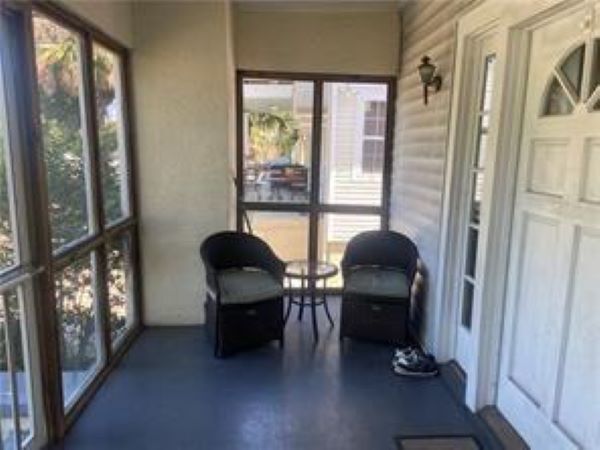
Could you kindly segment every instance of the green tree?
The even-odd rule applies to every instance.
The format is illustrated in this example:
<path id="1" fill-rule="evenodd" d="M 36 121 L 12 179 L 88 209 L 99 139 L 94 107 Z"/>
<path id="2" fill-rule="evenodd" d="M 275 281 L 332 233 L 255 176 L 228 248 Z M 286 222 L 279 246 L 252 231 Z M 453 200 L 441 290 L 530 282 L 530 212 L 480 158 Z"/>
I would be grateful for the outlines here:
<path id="1" fill-rule="evenodd" d="M 84 141 L 86 135 L 83 102 L 80 56 L 80 41 L 75 34 L 43 18 L 35 18 L 34 29 L 40 113 L 43 135 L 44 157 L 47 175 L 49 202 L 49 214 L 52 231 L 53 247 L 56 249 L 86 235 L 89 230 L 87 163 L 88 149 Z M 96 326 L 92 302 L 93 268 L 88 260 L 79 260 L 57 274 L 56 288 L 59 331 L 63 370 L 86 370 L 95 362 L 97 349 L 95 336 Z M 114 55 L 100 47 L 94 47 L 94 76 L 96 97 L 95 102 L 98 125 L 103 204 L 106 218 L 113 220 L 121 216 L 121 168 L 119 161 L 118 101 L 116 88 L 118 59 Z M 103 300 L 111 304 L 110 326 L 114 337 L 125 328 L 126 278 L 125 257 L 122 246 L 112 245 L 107 249 L 108 269 L 108 298 Z M 11 230 L 8 195 L 8 170 L 4 155 L 7 150 L 3 128 L 0 121 L 0 269 L 12 262 L 14 245 Z M 17 321 L 20 313 L 15 293 L 6 293 L 10 311 L 0 311 L 0 328 Z M 17 367 L 23 369 L 21 341 L 17 336 L 12 340 L 19 350 L 15 352 Z M 4 339 L 0 339 L 0 370 L 6 370 L 6 351 Z M 11 326 L 13 331 L 19 327 Z"/>
<path id="2" fill-rule="evenodd" d="M 288 112 L 280 114 L 265 112 L 253 112 L 249 114 L 249 126 L 251 157 L 257 162 L 262 163 L 282 157 L 286 157 L 291 159 L 293 150 L 300 137 L 298 126 L 293 116 Z"/>
<path id="3" fill-rule="evenodd" d="M 87 176 L 89 170 L 86 122 L 83 104 L 83 82 L 81 78 L 80 43 L 78 36 L 48 20 L 39 18 L 34 22 L 39 99 L 50 207 L 49 211 L 53 244 L 55 249 L 84 236 L 89 233 L 89 190 Z M 97 358 L 96 325 L 93 302 L 93 268 L 88 259 L 74 262 L 57 276 L 56 284 L 57 310 L 59 318 L 59 331 L 63 370 L 87 370 Z M 96 97 L 95 102 L 98 125 L 103 203 L 107 217 L 118 217 L 120 213 L 120 181 L 119 166 L 114 164 L 114 155 L 118 153 L 117 117 L 111 110 L 117 101 L 113 75 L 117 61 L 108 51 L 94 49 L 93 71 Z M 124 271 L 108 270 L 108 283 L 112 286 L 124 284 L 120 279 L 125 276 Z M 116 300 L 124 302 L 125 295 L 122 291 Z M 119 316 L 110 320 L 124 320 Z"/>
<path id="4" fill-rule="evenodd" d="M 14 250 L 13 236 L 10 215 L 10 209 L 8 183 L 7 151 L 5 137 L 2 124 L 0 121 L 0 270 L 4 269 L 10 266 L 14 263 Z M 3 122 L 4 118 L 0 117 Z"/>

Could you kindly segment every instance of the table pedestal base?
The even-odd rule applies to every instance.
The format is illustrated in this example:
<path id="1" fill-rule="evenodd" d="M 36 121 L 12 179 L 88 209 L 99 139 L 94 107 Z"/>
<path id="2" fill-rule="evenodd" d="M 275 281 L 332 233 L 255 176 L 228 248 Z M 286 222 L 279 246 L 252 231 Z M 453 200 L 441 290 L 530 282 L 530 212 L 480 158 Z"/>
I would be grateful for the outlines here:
<path id="1" fill-rule="evenodd" d="M 288 295 L 288 304 L 284 319 L 285 324 L 287 322 L 291 313 L 292 305 L 296 305 L 299 307 L 298 312 L 298 320 L 302 321 L 304 309 L 305 306 L 310 306 L 312 319 L 313 331 L 315 341 L 318 341 L 319 335 L 316 311 L 317 306 L 323 306 L 327 317 L 331 327 L 335 325 L 328 307 L 327 300 L 327 295 L 323 292 L 321 300 L 317 298 L 317 291 L 316 287 L 312 287 L 306 288 L 303 282 L 299 295 L 299 300 L 295 299 L 291 290 L 291 286 Z"/>

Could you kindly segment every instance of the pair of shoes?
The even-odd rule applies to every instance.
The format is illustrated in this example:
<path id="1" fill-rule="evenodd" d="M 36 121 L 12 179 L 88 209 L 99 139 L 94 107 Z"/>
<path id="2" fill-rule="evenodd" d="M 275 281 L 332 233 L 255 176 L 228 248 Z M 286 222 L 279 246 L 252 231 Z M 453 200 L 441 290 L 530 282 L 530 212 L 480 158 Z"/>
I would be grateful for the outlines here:
<path id="1" fill-rule="evenodd" d="M 421 378 L 437 376 L 438 372 L 437 364 L 433 355 L 422 352 L 419 348 L 413 347 L 406 347 L 406 348 L 396 350 L 394 356 L 392 363 L 392 368 L 395 374 L 405 376 Z"/>

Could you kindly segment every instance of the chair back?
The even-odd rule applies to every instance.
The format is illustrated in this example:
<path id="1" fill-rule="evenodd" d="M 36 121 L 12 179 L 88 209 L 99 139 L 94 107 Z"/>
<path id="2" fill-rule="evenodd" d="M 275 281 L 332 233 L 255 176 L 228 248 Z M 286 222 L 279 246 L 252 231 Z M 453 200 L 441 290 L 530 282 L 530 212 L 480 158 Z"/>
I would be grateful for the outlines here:
<path id="1" fill-rule="evenodd" d="M 403 234 L 391 231 L 379 230 L 362 232 L 351 239 L 347 245 L 341 264 L 344 277 L 346 277 L 348 271 L 354 267 L 361 266 L 378 266 L 398 268 L 403 271 L 410 280 L 413 280 L 417 270 L 419 255 L 417 247 L 412 240 Z"/>
<path id="2" fill-rule="evenodd" d="M 283 273 L 285 265 L 276 255 L 266 242 L 255 236 L 246 233 L 229 231 L 214 234 L 205 239 L 200 248 L 200 255 L 206 267 L 212 271 L 219 271 L 234 268 L 252 267 L 262 269 L 271 273 L 279 279 L 283 278 Z"/>

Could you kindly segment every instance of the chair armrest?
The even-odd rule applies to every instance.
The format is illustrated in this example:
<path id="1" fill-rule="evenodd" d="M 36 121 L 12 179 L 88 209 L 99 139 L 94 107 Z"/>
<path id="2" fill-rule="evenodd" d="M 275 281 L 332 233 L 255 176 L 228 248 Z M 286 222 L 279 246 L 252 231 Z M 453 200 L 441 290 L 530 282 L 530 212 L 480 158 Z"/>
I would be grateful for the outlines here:
<path id="1" fill-rule="evenodd" d="M 273 254 L 271 258 L 265 259 L 262 268 L 270 273 L 282 284 L 284 276 L 286 264 L 276 256 Z"/>
<path id="2" fill-rule="evenodd" d="M 217 276 L 217 271 L 210 265 L 205 263 L 206 281 L 207 288 L 215 294 L 215 300 L 219 300 L 221 295 L 220 288 Z"/>

